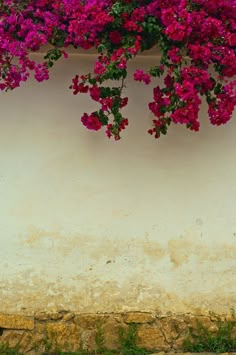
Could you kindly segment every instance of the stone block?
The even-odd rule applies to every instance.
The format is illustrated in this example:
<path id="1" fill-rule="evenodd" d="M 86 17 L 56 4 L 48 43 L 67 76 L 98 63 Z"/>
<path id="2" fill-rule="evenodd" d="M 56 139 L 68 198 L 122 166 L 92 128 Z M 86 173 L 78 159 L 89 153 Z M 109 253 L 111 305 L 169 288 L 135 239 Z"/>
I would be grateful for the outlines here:
<path id="1" fill-rule="evenodd" d="M 33 330 L 34 328 L 34 319 L 18 315 L 12 315 L 4 314 L 0 314 L 0 328 L 8 329 L 23 330 Z"/>
<path id="2" fill-rule="evenodd" d="M 130 324 L 128 323 L 144 324 L 151 323 L 155 322 L 156 318 L 155 317 L 152 313 L 144 312 L 128 312 L 130 313 L 126 313 L 123 318 L 125 323 Z"/>
<path id="3" fill-rule="evenodd" d="M 154 349 L 163 350 L 169 350 L 170 348 L 169 344 L 166 343 L 164 336 L 159 327 L 150 326 L 146 325 L 142 325 L 138 330 L 137 335 L 137 346 L 145 348 L 149 350 L 156 350 Z"/>

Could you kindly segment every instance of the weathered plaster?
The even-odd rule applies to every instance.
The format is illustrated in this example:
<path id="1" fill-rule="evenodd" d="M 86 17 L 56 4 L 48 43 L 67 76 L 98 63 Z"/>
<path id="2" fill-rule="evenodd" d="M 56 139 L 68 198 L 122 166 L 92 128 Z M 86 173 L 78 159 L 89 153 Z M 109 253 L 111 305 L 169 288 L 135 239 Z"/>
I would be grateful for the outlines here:
<path id="1" fill-rule="evenodd" d="M 31 315 L 36 311 L 61 309 L 82 312 L 154 311 L 161 315 L 169 312 L 202 314 L 212 311 L 219 313 L 226 312 L 236 304 L 236 240 L 235 199 L 236 195 L 235 138 L 236 127 L 234 121 L 223 127 L 213 128 L 207 123 L 205 106 L 201 112 L 202 131 L 198 134 L 187 131 L 182 127 L 173 126 L 168 136 L 155 141 L 145 133 L 151 123 L 151 117 L 146 106 L 150 97 L 151 89 L 128 80 L 127 89 L 130 99 L 129 108 L 125 111 L 130 119 L 130 126 L 120 142 L 111 142 L 101 133 L 88 132 L 81 126 L 79 118 L 84 111 L 92 111 L 95 106 L 84 96 L 76 97 L 67 89 L 73 76 L 78 70 L 87 72 L 92 65 L 90 56 L 74 56 L 53 69 L 51 80 L 38 85 L 32 81 L 12 93 L 1 93 L 0 168 L 0 243 L 0 312 Z M 155 64 L 155 58 L 137 58 L 131 70 L 140 64 L 144 67 L 149 63 Z"/>

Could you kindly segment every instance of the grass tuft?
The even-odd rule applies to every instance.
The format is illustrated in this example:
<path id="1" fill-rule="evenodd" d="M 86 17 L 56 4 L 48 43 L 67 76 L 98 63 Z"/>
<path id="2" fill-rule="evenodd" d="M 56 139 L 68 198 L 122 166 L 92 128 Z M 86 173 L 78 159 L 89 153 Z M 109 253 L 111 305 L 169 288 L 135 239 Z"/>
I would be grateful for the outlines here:
<path id="1" fill-rule="evenodd" d="M 218 316 L 217 321 L 217 330 L 214 332 L 211 331 L 200 322 L 197 323 L 197 329 L 190 329 L 190 334 L 188 338 L 184 341 L 183 347 L 184 351 L 191 352 L 213 352 L 217 353 L 236 352 L 236 340 L 233 335 L 233 331 L 236 326 L 236 320 L 221 320 Z"/>

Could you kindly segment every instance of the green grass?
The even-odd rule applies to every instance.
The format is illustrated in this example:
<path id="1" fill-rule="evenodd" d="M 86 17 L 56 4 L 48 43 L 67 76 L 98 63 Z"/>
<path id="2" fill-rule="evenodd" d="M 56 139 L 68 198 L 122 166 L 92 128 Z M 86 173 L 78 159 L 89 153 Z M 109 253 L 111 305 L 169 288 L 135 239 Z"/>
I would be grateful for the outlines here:
<path id="1" fill-rule="evenodd" d="M 23 355 L 18 349 L 18 347 L 12 348 L 9 347 L 8 344 L 0 344 L 0 355 Z"/>
<path id="2" fill-rule="evenodd" d="M 183 350 L 189 352 L 213 352 L 217 353 L 234 352 L 236 351 L 236 340 L 233 336 L 233 331 L 236 326 L 236 320 L 228 320 L 223 321 L 218 318 L 217 321 L 217 330 L 214 332 L 209 331 L 204 325 L 198 322 L 196 329 L 190 329 L 190 335 L 185 341 L 183 346 Z"/>
<path id="3" fill-rule="evenodd" d="M 137 330 L 136 326 L 133 325 L 128 328 L 128 331 L 123 331 L 125 330 L 121 328 L 119 332 L 119 339 L 121 347 L 120 352 L 123 355 L 146 355 L 151 353 L 149 352 L 145 349 L 137 347 L 136 342 L 137 334 Z"/>
<path id="4" fill-rule="evenodd" d="M 126 330 L 120 328 L 119 333 L 119 345 L 118 349 L 110 350 L 105 347 L 105 341 L 102 326 L 98 325 L 95 339 L 96 343 L 96 350 L 90 352 L 85 350 L 80 350 L 72 352 L 68 352 L 60 350 L 57 345 L 48 342 L 46 338 L 44 341 L 44 346 L 45 350 L 40 355 L 147 355 L 153 353 L 141 348 L 136 345 L 137 333 L 137 326 L 132 325 Z M 7 344 L 3 345 L 0 344 L 0 355 L 24 355 L 19 351 L 18 347 L 14 348 L 10 348 Z"/>

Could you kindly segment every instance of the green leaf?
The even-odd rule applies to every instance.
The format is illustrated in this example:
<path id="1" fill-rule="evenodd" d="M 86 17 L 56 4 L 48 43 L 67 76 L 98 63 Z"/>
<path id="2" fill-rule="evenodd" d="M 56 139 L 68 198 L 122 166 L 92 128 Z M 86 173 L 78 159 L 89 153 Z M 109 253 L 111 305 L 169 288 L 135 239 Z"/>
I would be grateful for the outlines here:
<path id="1" fill-rule="evenodd" d="M 102 43 L 98 45 L 97 49 L 98 53 L 102 53 L 102 52 L 107 50 L 107 47 L 103 44 Z"/>
<path id="2" fill-rule="evenodd" d="M 214 93 L 217 94 L 221 93 L 222 89 L 222 85 L 223 84 L 219 83 L 215 86 L 214 91 Z"/>
<path id="3" fill-rule="evenodd" d="M 158 66 L 154 66 L 156 67 L 151 67 L 149 71 L 149 74 L 154 77 L 159 77 L 163 74 L 164 70 L 160 70 Z"/>

